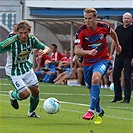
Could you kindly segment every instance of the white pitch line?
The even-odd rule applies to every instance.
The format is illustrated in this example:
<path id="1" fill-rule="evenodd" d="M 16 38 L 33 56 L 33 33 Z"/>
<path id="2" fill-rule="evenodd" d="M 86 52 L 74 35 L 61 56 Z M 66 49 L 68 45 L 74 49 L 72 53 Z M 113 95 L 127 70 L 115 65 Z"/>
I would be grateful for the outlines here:
<path id="1" fill-rule="evenodd" d="M 89 96 L 89 94 L 79 94 L 65 93 L 41 93 L 39 94 L 44 94 L 44 95 L 48 94 L 59 95 L 74 95 L 77 96 L 75 95 L 80 96 Z M 63 86 L 59 85 L 49 84 L 49 86 L 57 86 L 55 87 L 59 86 L 57 87 L 64 87 L 62 88 L 66 87 L 70 87 L 68 86 Z M 111 94 L 113 95 L 110 94 L 108 95 L 102 95 L 100 96 L 109 97 L 113 97 L 115 95 Z M 8 85 L 6 86 L 10 85 L 9 86 L 11 85 L 12 87 L 12 84 L 0 84 L 1 85 Z M 1 92 L 8 92 L 6 91 L 0 91 Z M 46 86 L 44 85 L 38 85 L 41 86 Z M 132 98 L 133 96 L 133 95 L 131 96 Z"/>
<path id="2" fill-rule="evenodd" d="M 70 102 L 60 101 L 60 103 L 67 104 L 75 105 L 80 106 L 89 106 L 87 107 L 91 106 L 88 104 L 74 103 Z M 128 109 L 132 110 L 133 108 L 131 107 L 123 107 L 109 106 L 102 106 L 105 108 L 109 108 L 116 109 L 114 108 L 119 109 Z M 8 97 L 7 96 L 9 95 L 5 94 L 0 94 L 0 95 Z M 40 99 L 40 101 L 45 101 L 45 99 Z"/>
<path id="3" fill-rule="evenodd" d="M 80 106 L 89 106 L 87 107 L 91 106 L 88 104 L 74 103 L 70 102 L 60 101 L 60 103 L 67 104 L 75 105 Z M 101 106 L 105 108 L 109 108 L 116 109 L 114 108 L 119 109 L 128 109 L 132 110 L 133 108 L 133 107 L 123 107 L 109 106 Z M 0 95 L 8 97 L 7 96 L 9 95 L 5 94 L 0 94 Z M 40 98 L 41 101 L 45 101 L 45 99 Z M 5 92 L 6 92 L 6 91 L 5 90 Z"/>
<path id="4" fill-rule="evenodd" d="M 50 94 L 55 95 L 61 95 L 64 96 L 62 95 L 67 96 L 69 95 L 70 97 L 70 95 L 75 96 L 89 96 L 89 94 L 80 94 L 66 93 L 39 93 L 42 95 L 50 95 L 48 94 L 52 95 Z M 100 96 L 109 97 L 113 97 L 115 95 L 102 95 Z M 0 91 L 0 92 L 4 93 L 8 93 L 8 91 Z M 133 96 L 132 95 L 132 97 L 133 97 Z"/>
<path id="5" fill-rule="evenodd" d="M 126 118 L 113 116 L 108 115 L 104 115 L 105 117 L 110 118 L 123 120 L 132 121 L 133 119 L 131 118 Z M 85 113 L 77 110 L 70 110 L 61 108 L 60 110 L 62 111 L 71 112 L 84 114 Z M 21 105 L 29 106 L 30 105 L 26 104 L 21 103 Z M 0 103 L 1 102 L 9 103 L 9 100 L 8 102 L 6 101 L 1 101 L 0 99 Z M 37 106 L 40 108 L 42 108 L 42 106 Z M 40 99 L 44 101 L 46 99 Z M 62 101 L 61 103 L 63 103 Z M 67 103 L 66 101 L 65 103 Z M 69 101 L 69 103 L 70 103 L 70 102 Z"/>

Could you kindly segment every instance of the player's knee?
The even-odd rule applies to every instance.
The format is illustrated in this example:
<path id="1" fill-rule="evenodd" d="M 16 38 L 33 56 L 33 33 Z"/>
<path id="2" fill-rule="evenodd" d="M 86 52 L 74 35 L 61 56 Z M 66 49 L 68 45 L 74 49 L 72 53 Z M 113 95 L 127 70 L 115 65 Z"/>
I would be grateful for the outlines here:
<path id="1" fill-rule="evenodd" d="M 40 91 L 37 85 L 34 89 L 32 88 L 31 90 L 32 96 L 37 97 L 39 96 Z"/>
<path id="2" fill-rule="evenodd" d="M 36 89 L 35 95 L 38 96 L 39 96 L 40 90 L 38 89 Z"/>
<path id="3" fill-rule="evenodd" d="M 95 72 L 92 77 L 92 84 L 96 85 L 99 84 L 102 76 L 99 72 Z"/>
<path id="4" fill-rule="evenodd" d="M 24 91 L 20 93 L 20 97 L 23 99 L 27 99 L 30 95 L 30 91 L 28 89 L 24 90 Z"/>
<path id="5" fill-rule="evenodd" d="M 94 77 L 92 80 L 92 84 L 99 84 L 100 79 L 98 77 Z"/>

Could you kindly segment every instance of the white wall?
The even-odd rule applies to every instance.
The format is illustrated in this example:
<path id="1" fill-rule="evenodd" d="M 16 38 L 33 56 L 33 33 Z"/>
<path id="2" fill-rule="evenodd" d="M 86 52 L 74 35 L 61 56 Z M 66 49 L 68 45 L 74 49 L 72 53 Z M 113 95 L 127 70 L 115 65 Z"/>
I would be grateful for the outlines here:
<path id="1" fill-rule="evenodd" d="M 58 51 L 62 52 L 63 53 L 64 52 L 62 48 L 60 43 L 53 33 L 43 26 L 37 23 L 35 23 L 35 35 L 47 45 L 49 46 L 53 43 L 55 43 L 58 47 Z"/>
<path id="2" fill-rule="evenodd" d="M 87 7 L 102 8 L 132 8 L 133 6 L 133 0 L 26 0 L 26 6 L 29 7 L 41 7 L 45 8 L 43 7 L 56 8 L 83 8 Z"/>

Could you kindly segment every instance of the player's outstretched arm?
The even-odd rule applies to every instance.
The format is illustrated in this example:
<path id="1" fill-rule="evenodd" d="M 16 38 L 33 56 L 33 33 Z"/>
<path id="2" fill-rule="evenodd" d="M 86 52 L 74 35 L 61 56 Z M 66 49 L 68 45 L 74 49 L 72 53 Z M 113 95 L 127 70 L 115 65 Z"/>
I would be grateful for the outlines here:
<path id="1" fill-rule="evenodd" d="M 0 53 L 3 53 L 9 51 L 11 47 L 10 46 L 11 43 L 9 42 L 13 41 L 9 38 L 8 38 L 2 42 L 0 42 Z"/>
<path id="2" fill-rule="evenodd" d="M 83 50 L 81 46 L 79 45 L 75 45 L 75 51 L 74 51 L 76 55 L 81 56 L 90 55 L 95 56 L 96 55 L 98 51 L 96 49 L 88 50 Z"/>
<path id="3" fill-rule="evenodd" d="M 116 53 L 121 53 L 122 49 L 119 43 L 118 38 L 116 33 L 112 28 L 111 31 L 110 35 L 114 41 L 114 43 L 116 47 Z"/>
<path id="4" fill-rule="evenodd" d="M 46 45 L 43 51 L 43 54 L 49 54 L 51 51 L 51 49 L 47 46 Z"/>

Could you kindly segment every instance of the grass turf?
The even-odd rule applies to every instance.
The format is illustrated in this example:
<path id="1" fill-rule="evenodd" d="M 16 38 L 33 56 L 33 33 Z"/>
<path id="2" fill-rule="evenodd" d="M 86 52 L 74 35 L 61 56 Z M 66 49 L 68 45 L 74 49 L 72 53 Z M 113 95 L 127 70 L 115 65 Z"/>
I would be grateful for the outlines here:
<path id="1" fill-rule="evenodd" d="M 29 118 L 27 117 L 27 113 L 29 106 L 29 99 L 24 100 L 19 102 L 20 107 L 18 111 L 12 108 L 9 102 L 9 100 L 8 91 L 13 89 L 13 87 L 10 83 L 10 81 L 6 80 L 0 79 L 0 133 L 133 133 L 133 125 L 132 102 L 129 104 L 120 103 L 120 102 L 115 103 L 111 103 L 109 102 L 113 97 L 113 92 L 108 89 L 101 89 L 101 105 L 105 112 L 105 116 L 103 118 L 103 123 L 100 125 L 95 125 L 94 123 L 95 117 L 93 120 L 87 121 L 82 119 L 82 115 L 88 110 L 89 106 L 89 95 L 88 91 L 85 86 L 81 87 L 72 87 L 64 85 L 56 85 L 52 84 L 40 83 L 40 102 L 38 107 L 36 111 L 41 117 L 40 119 L 33 118 Z M 53 97 L 57 98 L 60 102 L 61 103 L 61 107 L 60 111 L 56 114 L 48 114 L 44 111 L 43 107 L 43 103 L 46 98 L 48 98 L 49 97 Z"/>

